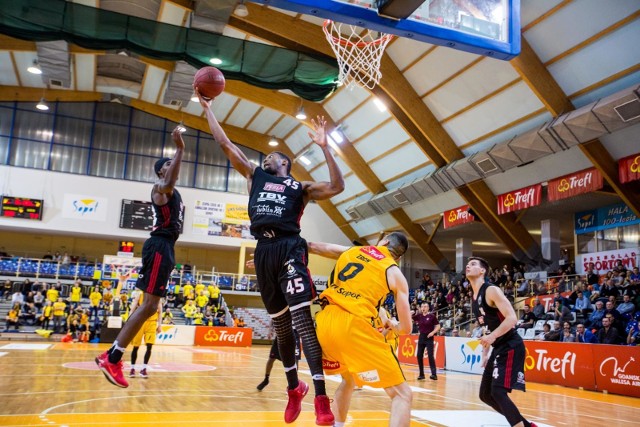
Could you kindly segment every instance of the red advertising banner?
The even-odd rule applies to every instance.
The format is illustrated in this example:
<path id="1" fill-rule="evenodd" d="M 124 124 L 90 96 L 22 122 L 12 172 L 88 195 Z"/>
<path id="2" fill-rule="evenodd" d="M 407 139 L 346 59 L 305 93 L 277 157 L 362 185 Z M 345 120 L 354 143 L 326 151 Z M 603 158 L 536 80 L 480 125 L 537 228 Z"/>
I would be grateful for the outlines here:
<path id="1" fill-rule="evenodd" d="M 603 188 L 603 178 L 600 172 L 596 168 L 592 168 L 554 179 L 548 182 L 548 197 L 550 201 L 555 201 L 575 196 L 576 195 L 597 190 Z"/>
<path id="2" fill-rule="evenodd" d="M 195 345 L 204 346 L 246 347 L 251 346 L 252 340 L 252 328 L 219 327 L 197 326 L 195 334 Z"/>
<path id="3" fill-rule="evenodd" d="M 520 210 L 539 205 L 542 200 L 542 184 L 537 184 L 530 186 L 521 189 L 502 194 L 497 196 L 497 211 L 499 215 Z"/>
<path id="4" fill-rule="evenodd" d="M 444 227 L 445 229 L 461 225 L 467 223 L 475 221 L 475 216 L 469 213 L 469 205 L 465 205 L 451 210 L 446 211 L 443 213 L 444 219 Z"/>
<path id="5" fill-rule="evenodd" d="M 581 387 L 592 390 L 595 388 L 594 367 L 594 361 L 592 347 L 598 347 L 598 345 L 588 344 L 545 342 L 533 341 L 526 340 L 525 345 L 526 349 L 525 368 L 525 381 L 576 387 Z"/>
<path id="6" fill-rule="evenodd" d="M 597 389 L 601 391 L 629 396 L 640 397 L 640 347 L 600 345 L 592 345 L 594 363 L 593 367 Z"/>
<path id="7" fill-rule="evenodd" d="M 625 183 L 636 180 L 640 180 L 640 154 L 633 155 L 623 158 L 618 161 L 619 171 L 619 179 L 621 183 Z"/>
<path id="8" fill-rule="evenodd" d="M 417 365 L 417 352 L 419 335 L 415 334 L 410 335 L 402 335 L 399 337 L 398 356 L 398 360 L 402 363 Z M 445 365 L 445 337 L 439 336 L 434 336 L 434 356 L 437 369 L 444 369 Z M 430 366 L 426 349 L 423 357 L 425 369 Z"/>
<path id="9" fill-rule="evenodd" d="M 534 299 L 538 299 L 545 309 L 545 313 L 549 311 L 554 305 L 555 292 L 551 294 L 545 294 L 531 297 L 525 300 L 525 304 L 526 304 L 532 307 L 534 306 Z M 560 294 L 563 297 L 568 298 L 572 293 L 567 291 Z M 552 284 L 548 283 L 549 286 L 555 286 Z"/>

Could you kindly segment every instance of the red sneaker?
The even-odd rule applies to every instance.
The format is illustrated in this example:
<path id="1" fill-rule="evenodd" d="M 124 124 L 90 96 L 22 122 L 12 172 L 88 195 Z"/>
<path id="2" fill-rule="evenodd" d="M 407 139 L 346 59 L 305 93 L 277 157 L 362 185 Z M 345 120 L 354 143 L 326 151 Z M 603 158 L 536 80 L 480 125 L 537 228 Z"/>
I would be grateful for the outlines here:
<path id="1" fill-rule="evenodd" d="M 299 381 L 299 385 L 294 389 L 286 389 L 289 397 L 288 403 L 285 410 L 285 416 L 284 414 L 285 423 L 291 423 L 295 421 L 298 417 L 301 411 L 301 404 L 303 399 L 306 395 L 308 391 L 309 387 L 307 384 L 302 381 Z"/>
<path id="2" fill-rule="evenodd" d="M 108 353 L 106 352 L 95 358 L 96 363 L 107 379 L 108 381 L 117 386 L 123 388 L 127 388 L 129 385 L 123 374 L 123 365 L 122 360 L 115 364 L 109 362 L 108 357 Z"/>
<path id="3" fill-rule="evenodd" d="M 320 426 L 333 426 L 335 420 L 331 410 L 329 397 L 325 395 L 320 395 L 315 397 L 314 401 L 316 420 L 316 424 Z"/>
<path id="4" fill-rule="evenodd" d="M 145 368 L 141 370 L 139 374 L 140 376 L 140 377 L 144 378 L 148 378 L 148 376 L 146 368 Z"/>

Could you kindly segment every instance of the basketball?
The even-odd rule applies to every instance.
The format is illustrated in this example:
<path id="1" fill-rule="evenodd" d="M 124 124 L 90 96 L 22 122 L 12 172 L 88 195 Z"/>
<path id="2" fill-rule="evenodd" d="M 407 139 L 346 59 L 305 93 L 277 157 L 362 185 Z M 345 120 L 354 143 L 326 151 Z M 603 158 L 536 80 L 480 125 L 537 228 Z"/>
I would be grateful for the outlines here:
<path id="1" fill-rule="evenodd" d="M 225 87 L 225 79 L 223 73 L 218 69 L 211 66 L 206 66 L 197 71 L 194 77 L 194 86 L 200 93 L 204 97 L 208 99 L 213 99 L 222 93 Z"/>

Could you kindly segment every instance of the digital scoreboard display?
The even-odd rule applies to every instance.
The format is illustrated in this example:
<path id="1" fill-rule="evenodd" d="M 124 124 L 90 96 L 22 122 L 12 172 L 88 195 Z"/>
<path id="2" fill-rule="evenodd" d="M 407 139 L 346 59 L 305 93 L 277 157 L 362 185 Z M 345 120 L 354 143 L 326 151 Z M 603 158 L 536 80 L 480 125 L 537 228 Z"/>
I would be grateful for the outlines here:
<path id="1" fill-rule="evenodd" d="M 121 208 L 120 223 L 119 227 L 125 229 L 131 229 L 152 231 L 154 217 L 152 203 L 147 201 L 139 201 L 123 199 Z M 183 219 L 184 217 L 184 207 L 183 209 Z M 180 233 L 184 230 L 181 228 Z"/>
<path id="2" fill-rule="evenodd" d="M 128 229 L 145 230 L 149 231 L 152 230 L 154 220 L 152 202 L 129 200 L 123 199 L 122 203 L 119 228 Z"/>
<path id="3" fill-rule="evenodd" d="M 42 216 L 43 200 L 37 199 L 3 196 L 2 199 L 2 205 L 0 211 L 0 216 L 26 219 L 41 220 Z"/>

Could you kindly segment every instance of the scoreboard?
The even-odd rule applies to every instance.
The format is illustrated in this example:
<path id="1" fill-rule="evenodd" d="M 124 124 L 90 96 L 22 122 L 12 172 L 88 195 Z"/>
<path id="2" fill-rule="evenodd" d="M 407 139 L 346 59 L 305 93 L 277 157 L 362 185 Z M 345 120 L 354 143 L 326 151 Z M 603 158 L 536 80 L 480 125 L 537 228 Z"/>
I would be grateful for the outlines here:
<path id="1" fill-rule="evenodd" d="M 43 200 L 37 199 L 3 196 L 2 199 L 2 205 L 0 209 L 0 216 L 26 219 L 41 220 L 42 216 Z"/>
<path id="2" fill-rule="evenodd" d="M 154 217 L 153 212 L 152 203 L 145 201 L 139 201 L 123 199 L 121 208 L 120 223 L 119 227 L 126 229 L 146 230 L 148 231 L 152 230 Z"/>

